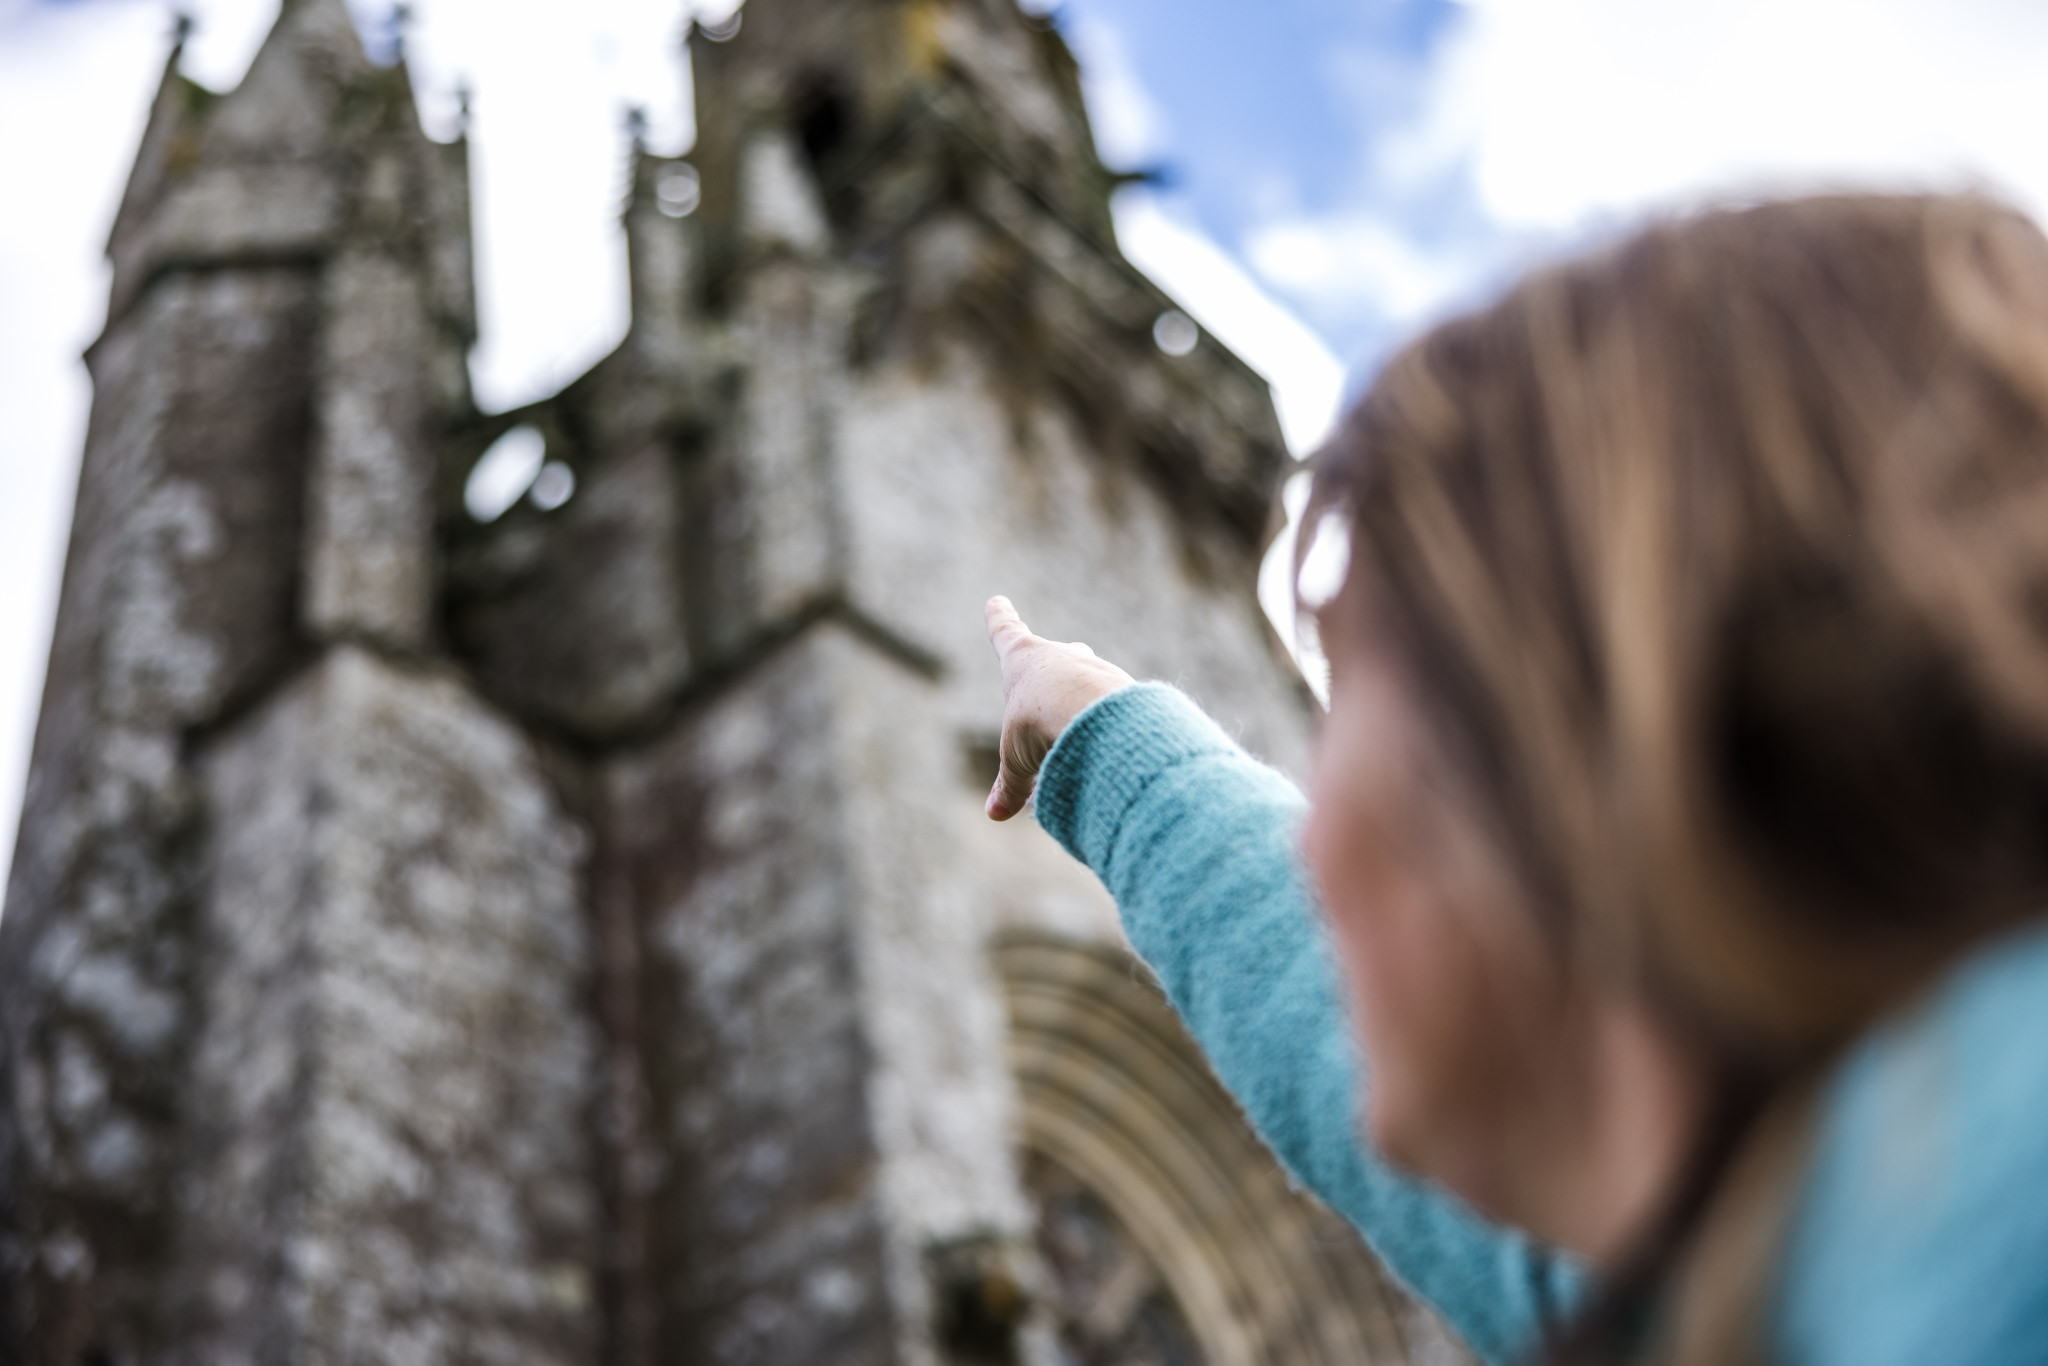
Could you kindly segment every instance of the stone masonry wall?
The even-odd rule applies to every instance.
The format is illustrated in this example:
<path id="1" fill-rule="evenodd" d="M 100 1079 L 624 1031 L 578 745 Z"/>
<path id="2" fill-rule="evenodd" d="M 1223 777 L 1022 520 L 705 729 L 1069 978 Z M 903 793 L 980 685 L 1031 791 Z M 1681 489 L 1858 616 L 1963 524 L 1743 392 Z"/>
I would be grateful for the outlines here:
<path id="1" fill-rule="evenodd" d="M 865 1081 L 874 1044 L 863 1026 L 861 973 L 852 914 L 857 894 L 843 812 L 858 796 L 835 766 L 832 646 L 814 636 L 766 662 L 750 685 L 711 702 L 646 751 L 617 761 L 607 772 L 600 886 L 630 908 L 642 959 L 638 1043 L 648 1095 L 644 1191 L 651 1208 L 645 1291 L 656 1307 L 655 1358 L 729 1362 L 894 1362 L 899 1324 L 886 1279 L 886 1236 L 876 1183 L 877 1135 Z"/>
<path id="2" fill-rule="evenodd" d="M 291 600 L 301 489 L 293 452 L 304 447 L 315 290 L 306 272 L 280 269 L 191 276 L 166 284 L 112 330 L 92 354 L 101 395 L 88 440 L 41 725 L 0 939 L 0 1012 L 4 1012 L 6 1108 L 0 1248 L 15 1330 L 67 1362 L 95 1343 L 139 1346 L 160 1331 L 157 1283 L 168 1265 L 178 1064 L 189 1029 L 190 930 L 200 809 L 180 759 L 183 737 L 273 678 L 292 657 Z"/>
<path id="3" fill-rule="evenodd" d="M 530 743 L 451 682 L 344 648 L 214 744 L 200 762 L 214 834 L 197 947 L 201 1025 L 186 1086 L 186 1149 L 180 1167 L 181 1360 L 225 1365 L 297 1359 L 567 1366 L 593 1357 L 596 1214 L 589 1126 L 597 1047 L 584 1010 L 593 965 L 580 894 L 589 837 L 550 793 Z"/>

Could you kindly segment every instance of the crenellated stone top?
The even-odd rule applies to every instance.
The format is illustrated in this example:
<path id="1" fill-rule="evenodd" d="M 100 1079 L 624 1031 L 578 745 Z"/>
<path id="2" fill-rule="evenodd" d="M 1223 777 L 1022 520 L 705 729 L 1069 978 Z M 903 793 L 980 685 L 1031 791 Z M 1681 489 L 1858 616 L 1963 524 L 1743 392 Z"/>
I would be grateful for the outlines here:
<path id="1" fill-rule="evenodd" d="M 344 0 L 289 0 L 239 86 L 221 95 L 181 74 L 183 34 L 170 56 L 108 244 L 114 275 L 110 319 L 122 315 L 158 276 L 169 270 L 321 260 L 350 240 L 366 236 L 429 267 L 433 310 L 441 325 L 466 344 L 476 337 L 466 143 L 434 144 L 420 128 L 406 65 L 378 66 L 369 61 Z"/>

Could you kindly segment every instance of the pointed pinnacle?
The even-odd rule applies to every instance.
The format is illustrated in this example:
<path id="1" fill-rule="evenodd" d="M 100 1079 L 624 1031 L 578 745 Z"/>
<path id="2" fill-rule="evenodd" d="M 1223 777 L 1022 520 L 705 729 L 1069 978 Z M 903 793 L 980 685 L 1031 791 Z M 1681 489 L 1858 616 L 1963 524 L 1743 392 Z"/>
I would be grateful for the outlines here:
<path id="1" fill-rule="evenodd" d="M 394 61 L 401 62 L 405 61 L 407 36 L 415 18 L 414 6 L 401 0 L 393 5 L 388 21 L 392 36 Z"/>

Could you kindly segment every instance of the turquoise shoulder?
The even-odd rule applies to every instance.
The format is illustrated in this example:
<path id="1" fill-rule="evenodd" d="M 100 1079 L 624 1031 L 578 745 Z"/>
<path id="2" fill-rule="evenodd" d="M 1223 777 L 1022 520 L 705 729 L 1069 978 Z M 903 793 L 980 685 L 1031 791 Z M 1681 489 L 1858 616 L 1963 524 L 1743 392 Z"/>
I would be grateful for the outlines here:
<path id="1" fill-rule="evenodd" d="M 2048 1361 L 2048 923 L 2002 940 L 1971 958 L 1922 1004 L 1872 1036 L 1849 1057 L 1833 1082 L 1789 1243 L 1776 1311 L 1778 1355 L 1789 1366 L 2035 1366 Z"/>

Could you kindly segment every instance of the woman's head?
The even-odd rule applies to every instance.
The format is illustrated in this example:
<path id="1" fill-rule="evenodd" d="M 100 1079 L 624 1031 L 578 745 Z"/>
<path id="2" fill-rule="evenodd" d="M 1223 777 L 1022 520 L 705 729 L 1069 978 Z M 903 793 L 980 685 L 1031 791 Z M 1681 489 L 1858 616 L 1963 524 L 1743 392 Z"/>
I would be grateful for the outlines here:
<path id="1" fill-rule="evenodd" d="M 1632 1003 L 1715 1076 L 1771 1079 L 1809 1067 L 1918 987 L 1967 945 L 2048 905 L 2048 239 L 2017 213 L 1976 197 L 1798 200 L 1662 223 L 1597 256 L 1535 275 L 1490 309 L 1442 326 L 1394 359 L 1318 461 L 1311 519 L 1332 513 L 1350 535 L 1348 581 L 1317 615 L 1338 681 L 1325 769 L 1372 761 L 1346 711 L 1378 709 L 1377 743 L 1412 720 L 1406 762 L 1434 775 L 1431 801 L 1484 852 L 1459 863 L 1490 868 L 1440 896 L 1461 927 L 1515 962 L 1541 960 L 1472 1030 L 1496 1032 L 1520 1011 L 1600 997 Z M 1439 854 L 1421 852 L 1395 872 L 1439 890 L 1456 883 Z M 1380 1070 L 1400 1072 L 1404 1040 L 1364 1020 Z M 1329 896 L 1341 939 L 1367 909 Z M 1375 1117 L 1423 1133 L 1430 1115 Z M 1320 865 L 1340 844 L 1322 824 Z"/>

